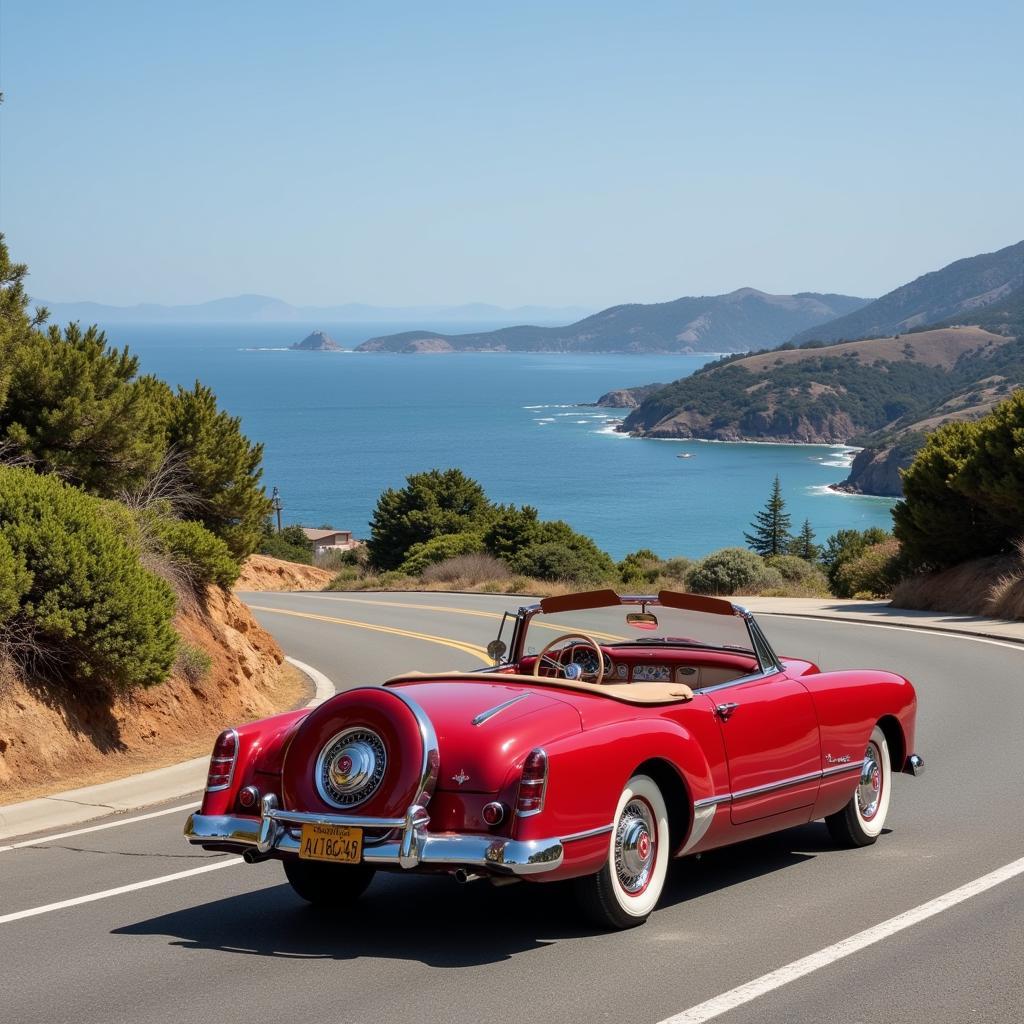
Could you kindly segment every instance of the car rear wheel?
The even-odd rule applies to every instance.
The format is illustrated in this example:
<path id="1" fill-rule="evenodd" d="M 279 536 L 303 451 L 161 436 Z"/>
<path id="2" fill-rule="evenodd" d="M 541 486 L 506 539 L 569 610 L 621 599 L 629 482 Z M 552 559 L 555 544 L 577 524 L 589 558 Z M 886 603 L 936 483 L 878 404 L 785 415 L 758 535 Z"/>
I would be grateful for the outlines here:
<path id="1" fill-rule="evenodd" d="M 375 873 L 375 868 L 365 865 L 339 865 L 289 858 L 283 862 L 286 876 L 292 888 L 301 898 L 318 907 L 342 909 L 354 903 L 368 887 Z"/>
<path id="2" fill-rule="evenodd" d="M 587 916 L 599 926 L 610 929 L 626 929 L 645 923 L 661 896 L 671 853 L 667 806 L 657 785 L 649 776 L 637 775 L 629 780 L 618 802 L 610 842 L 608 860 L 600 872 L 575 880 L 577 897 Z"/>
<path id="3" fill-rule="evenodd" d="M 826 824 L 833 839 L 837 844 L 848 847 L 861 847 L 873 844 L 881 833 L 889 807 L 891 792 L 891 767 L 889 751 L 885 735 L 881 728 L 876 725 L 868 743 L 856 792 L 842 810 L 826 818 Z"/>

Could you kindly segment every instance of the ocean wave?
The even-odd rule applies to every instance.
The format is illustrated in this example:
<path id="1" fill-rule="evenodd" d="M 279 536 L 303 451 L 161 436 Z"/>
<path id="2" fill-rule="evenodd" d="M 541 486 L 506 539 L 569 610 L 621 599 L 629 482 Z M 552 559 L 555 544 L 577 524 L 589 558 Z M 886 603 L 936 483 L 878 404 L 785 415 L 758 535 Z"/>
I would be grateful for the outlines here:
<path id="1" fill-rule="evenodd" d="M 850 469 L 852 466 L 852 458 L 844 460 L 840 459 L 832 460 L 819 460 L 819 464 L 826 467 Z"/>
<path id="2" fill-rule="evenodd" d="M 597 430 L 593 431 L 593 433 L 613 436 L 623 438 L 628 438 L 631 436 L 628 433 L 622 432 L 615 429 L 614 425 L 607 425 Z"/>
<path id="3" fill-rule="evenodd" d="M 522 406 L 523 409 L 530 410 L 555 409 L 567 409 L 576 408 L 571 404 L 539 404 L 537 405 L 528 405 Z"/>

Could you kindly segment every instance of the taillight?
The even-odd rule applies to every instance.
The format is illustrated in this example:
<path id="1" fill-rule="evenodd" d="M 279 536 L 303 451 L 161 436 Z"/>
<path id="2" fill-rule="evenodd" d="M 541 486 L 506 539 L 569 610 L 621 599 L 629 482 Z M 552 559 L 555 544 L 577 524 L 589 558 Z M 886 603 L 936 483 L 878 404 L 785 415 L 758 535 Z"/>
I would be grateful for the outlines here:
<path id="1" fill-rule="evenodd" d="M 528 816 L 542 811 L 548 771 L 547 756 L 543 749 L 535 747 L 525 759 L 517 799 L 517 815 Z"/>
<path id="2" fill-rule="evenodd" d="M 228 729 L 221 733 L 216 740 L 212 754 L 209 768 L 206 788 L 207 792 L 213 792 L 225 789 L 231 784 L 238 752 L 238 735 L 234 729 Z"/>

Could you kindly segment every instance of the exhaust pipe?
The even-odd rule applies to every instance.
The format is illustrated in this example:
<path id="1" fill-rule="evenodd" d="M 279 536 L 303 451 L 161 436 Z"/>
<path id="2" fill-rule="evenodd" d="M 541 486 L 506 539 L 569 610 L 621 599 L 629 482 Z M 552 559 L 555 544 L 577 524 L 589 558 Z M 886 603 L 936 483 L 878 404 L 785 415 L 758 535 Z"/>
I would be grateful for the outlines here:
<path id="1" fill-rule="evenodd" d="M 464 884 L 484 878 L 485 876 L 474 872 L 470 872 L 463 868 L 458 868 L 454 873 L 455 880 L 460 884 Z"/>
<path id="2" fill-rule="evenodd" d="M 251 848 L 245 850 L 242 854 L 242 858 L 245 863 L 250 865 L 262 862 L 271 858 L 268 854 L 261 853 L 255 848 Z"/>

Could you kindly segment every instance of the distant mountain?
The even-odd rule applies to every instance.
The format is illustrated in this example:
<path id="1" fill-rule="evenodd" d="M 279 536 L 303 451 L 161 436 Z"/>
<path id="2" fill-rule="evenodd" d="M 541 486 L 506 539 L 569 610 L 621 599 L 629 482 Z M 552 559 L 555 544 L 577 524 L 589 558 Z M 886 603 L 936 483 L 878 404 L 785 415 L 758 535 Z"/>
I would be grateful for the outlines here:
<path id="1" fill-rule="evenodd" d="M 319 330 L 311 333 L 300 341 L 292 344 L 289 349 L 296 351 L 342 351 L 342 347 L 332 338 L 324 332 Z"/>
<path id="2" fill-rule="evenodd" d="M 1024 285 L 1024 241 L 997 251 L 959 260 L 939 270 L 926 274 L 859 309 L 825 324 L 804 329 L 792 339 L 798 345 L 810 340 L 831 342 L 889 335 L 901 333 L 946 321 L 977 324 L 979 310 L 998 304 Z"/>
<path id="3" fill-rule="evenodd" d="M 420 330 L 373 338 L 359 346 L 357 351 L 416 352 L 482 351 L 640 353 L 735 352 L 779 344 L 798 331 L 840 317 L 868 304 L 872 300 L 835 294 L 800 293 L 793 295 L 771 295 L 749 287 L 719 296 L 688 297 L 657 304 L 631 304 L 614 306 L 564 327 L 520 326 L 467 334 L 449 334 Z"/>
<path id="4" fill-rule="evenodd" d="M 295 306 L 274 297 L 258 295 L 241 295 L 192 305 L 141 304 L 133 306 L 113 306 L 90 302 L 56 302 L 38 299 L 33 302 L 48 307 L 53 322 L 143 323 L 346 322 L 420 323 L 427 321 L 442 323 L 513 323 L 530 320 L 551 324 L 568 323 L 588 314 L 590 310 L 576 306 L 562 307 L 524 306 L 508 308 L 479 303 L 450 306 L 380 307 L 355 303 L 333 306 Z"/>

